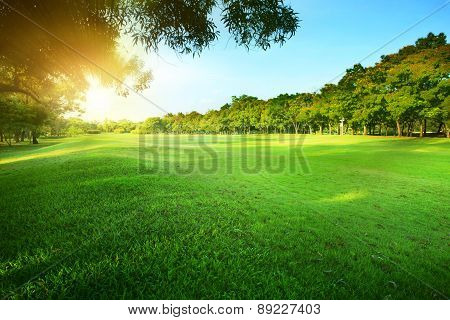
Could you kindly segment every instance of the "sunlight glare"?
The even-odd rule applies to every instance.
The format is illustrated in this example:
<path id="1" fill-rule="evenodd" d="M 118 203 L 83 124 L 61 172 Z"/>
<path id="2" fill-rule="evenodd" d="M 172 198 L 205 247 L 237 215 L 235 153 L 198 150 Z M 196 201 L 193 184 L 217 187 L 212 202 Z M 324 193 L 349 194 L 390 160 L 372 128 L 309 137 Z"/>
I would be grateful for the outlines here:
<path id="1" fill-rule="evenodd" d="M 85 116 L 92 118 L 98 118 L 98 116 L 105 116 L 108 112 L 111 102 L 111 89 L 103 87 L 98 79 L 94 78 L 88 78 L 89 85 L 89 89 L 86 93 L 86 100 L 84 105 L 85 111 Z"/>

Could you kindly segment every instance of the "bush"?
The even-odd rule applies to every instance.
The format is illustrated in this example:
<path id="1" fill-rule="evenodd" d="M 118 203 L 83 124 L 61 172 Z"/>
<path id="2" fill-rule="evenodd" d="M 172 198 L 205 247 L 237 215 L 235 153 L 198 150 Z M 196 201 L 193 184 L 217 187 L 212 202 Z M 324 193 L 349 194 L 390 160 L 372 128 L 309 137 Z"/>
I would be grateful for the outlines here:
<path id="1" fill-rule="evenodd" d="M 84 133 L 82 129 L 79 128 L 74 126 L 70 126 L 67 130 L 67 135 L 70 136 L 75 136 L 80 135 Z"/>
<path id="2" fill-rule="evenodd" d="M 125 133 L 125 130 L 122 128 L 118 128 L 114 130 L 114 133 L 116 133 L 120 134 Z"/>
<path id="3" fill-rule="evenodd" d="M 102 132 L 99 130 L 94 129 L 90 130 L 87 130 L 87 134 L 99 134 Z"/>
<path id="4" fill-rule="evenodd" d="M 130 132 L 133 134 L 146 134 L 146 132 L 144 128 L 137 128 L 133 130 Z"/>

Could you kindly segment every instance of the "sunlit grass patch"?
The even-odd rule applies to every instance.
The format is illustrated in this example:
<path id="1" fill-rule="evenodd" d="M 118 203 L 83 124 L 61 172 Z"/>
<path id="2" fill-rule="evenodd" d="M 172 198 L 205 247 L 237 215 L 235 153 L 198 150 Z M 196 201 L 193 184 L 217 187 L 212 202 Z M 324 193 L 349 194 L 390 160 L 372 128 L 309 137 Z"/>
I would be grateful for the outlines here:
<path id="1" fill-rule="evenodd" d="M 334 196 L 330 198 L 323 199 L 320 201 L 327 202 L 342 202 L 358 200 L 362 199 L 368 196 L 368 192 L 364 191 L 351 191 L 349 192 L 341 193 Z"/>

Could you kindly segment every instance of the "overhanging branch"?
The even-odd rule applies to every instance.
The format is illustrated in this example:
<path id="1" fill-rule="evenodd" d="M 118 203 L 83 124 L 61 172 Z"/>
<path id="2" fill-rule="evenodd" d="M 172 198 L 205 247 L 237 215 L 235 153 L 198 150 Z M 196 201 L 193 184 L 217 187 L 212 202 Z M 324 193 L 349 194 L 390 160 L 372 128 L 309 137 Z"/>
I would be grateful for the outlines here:
<path id="1" fill-rule="evenodd" d="M 20 93 L 26 95 L 30 97 L 34 100 L 39 103 L 42 103 L 38 95 L 33 92 L 29 90 L 25 89 L 12 85 L 4 84 L 0 83 L 0 93 Z"/>

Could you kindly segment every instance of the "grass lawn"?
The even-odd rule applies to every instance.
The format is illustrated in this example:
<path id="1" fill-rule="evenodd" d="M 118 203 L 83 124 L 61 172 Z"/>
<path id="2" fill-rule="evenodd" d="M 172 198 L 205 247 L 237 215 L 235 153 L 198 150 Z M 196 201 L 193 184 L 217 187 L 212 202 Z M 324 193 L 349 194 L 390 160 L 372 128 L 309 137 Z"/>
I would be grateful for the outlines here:
<path id="1" fill-rule="evenodd" d="M 282 172 L 272 172 L 264 166 L 252 175 L 239 169 L 244 160 L 253 166 L 258 160 L 257 150 L 259 143 L 270 144 L 272 153 L 259 157 L 272 159 L 288 154 L 289 144 L 274 136 L 179 136 L 179 144 L 148 148 L 148 152 L 159 151 L 159 159 L 146 158 L 146 165 L 161 168 L 168 164 L 173 168 L 201 161 L 218 167 L 207 174 L 196 168 L 191 174 L 178 174 L 173 170 L 138 171 L 138 136 L 114 134 L 58 139 L 42 139 L 40 145 L 0 146 L 0 297 L 38 299 L 299 299 L 440 299 L 450 296 L 450 200 L 450 142 L 445 139 L 425 139 L 348 136 L 306 136 L 303 149 L 309 163 L 310 173 L 304 174 L 301 166 Z M 154 138 L 170 140 L 168 135 Z M 247 155 L 242 150 L 241 145 L 246 145 Z"/>

